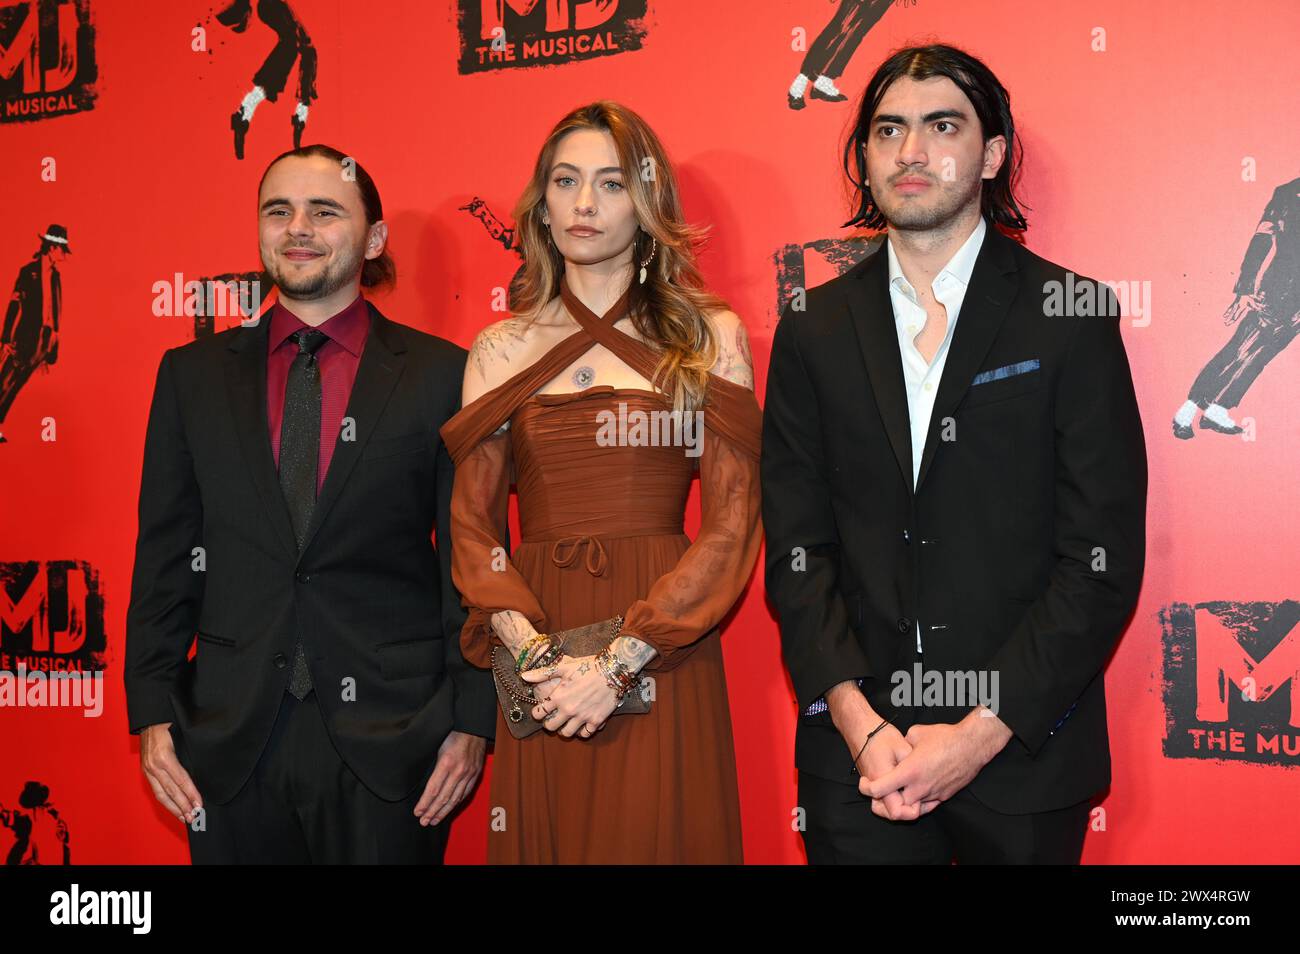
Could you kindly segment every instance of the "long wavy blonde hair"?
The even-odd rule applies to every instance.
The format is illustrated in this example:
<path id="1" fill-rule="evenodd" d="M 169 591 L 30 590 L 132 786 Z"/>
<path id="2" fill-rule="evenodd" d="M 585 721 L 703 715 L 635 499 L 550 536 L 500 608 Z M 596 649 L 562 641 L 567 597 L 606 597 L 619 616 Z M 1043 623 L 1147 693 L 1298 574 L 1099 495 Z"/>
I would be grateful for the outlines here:
<path id="1" fill-rule="evenodd" d="M 534 316 L 559 293 L 565 263 L 542 220 L 550 172 L 559 143 L 569 133 L 586 128 L 610 133 L 640 228 L 633 245 L 634 270 L 650 254 L 652 235 L 658 245 L 644 284 L 631 282 L 628 311 L 636 331 L 661 355 L 651 382 L 671 398 L 674 410 L 691 413 L 703 406 L 709 371 L 717 357 L 718 345 L 705 313 L 728 308 L 724 300 L 707 289 L 695 263 L 708 229 L 684 222 L 676 179 L 660 140 L 640 116 L 623 105 L 609 101 L 599 101 L 575 109 L 558 122 L 543 143 L 530 180 L 514 211 L 517 240 L 525 262 L 510 287 L 510 308 L 517 315 Z"/>

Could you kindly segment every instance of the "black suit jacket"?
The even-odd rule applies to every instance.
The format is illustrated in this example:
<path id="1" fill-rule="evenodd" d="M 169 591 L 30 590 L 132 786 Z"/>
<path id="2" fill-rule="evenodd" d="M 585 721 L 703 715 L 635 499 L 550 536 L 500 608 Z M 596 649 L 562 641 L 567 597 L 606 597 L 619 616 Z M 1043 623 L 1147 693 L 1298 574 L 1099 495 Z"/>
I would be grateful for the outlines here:
<path id="1" fill-rule="evenodd" d="M 795 756 L 800 771 L 852 784 L 852 758 L 826 712 L 805 717 L 804 710 L 834 684 L 859 677 L 874 708 L 905 732 L 914 723 L 957 722 L 974 707 L 893 705 L 894 672 L 911 670 L 919 619 L 926 670 L 998 673 L 998 714 L 1015 736 L 971 783 L 971 792 L 996 810 L 1012 813 L 1044 811 L 1078 802 L 1107 787 L 1110 770 L 1102 670 L 1136 604 L 1144 564 L 1147 473 L 1144 440 L 1113 292 L 1028 251 L 989 226 L 962 304 L 937 394 L 917 484 L 914 489 L 908 405 L 889 291 L 885 244 L 847 273 L 807 293 L 806 311 L 785 310 L 775 331 L 765 404 L 762 473 L 767 552 L 766 587 L 780 617 L 783 651 L 800 707 Z M 1044 301 L 1053 280 L 1076 293 L 1090 285 L 1111 317 L 1047 316 Z"/>
<path id="2" fill-rule="evenodd" d="M 57 356 L 57 340 L 61 307 L 61 283 L 59 270 L 50 265 L 50 289 L 52 296 L 52 327 L 46 331 L 44 324 L 43 303 L 46 289 L 41 284 L 41 261 L 39 257 L 21 267 L 19 271 L 0 332 L 0 345 L 8 344 L 24 363 L 30 363 L 38 357 L 50 364 L 55 363 Z"/>
<path id="3" fill-rule="evenodd" d="M 442 740 L 453 729 L 490 738 L 495 730 L 496 704 L 490 673 L 467 666 L 459 649 L 459 633 L 466 614 L 451 580 L 448 533 L 453 468 L 438 429 L 459 408 L 465 349 L 389 320 L 370 304 L 370 329 L 345 415 L 355 422 L 355 440 L 338 439 L 300 556 L 272 454 L 266 411 L 267 319 L 168 350 L 161 360 L 147 430 L 139 507 L 139 528 L 128 620 L 125 676 L 130 730 L 172 721 L 193 761 L 192 774 L 203 797 L 219 804 L 235 796 L 261 754 L 288 682 L 296 632 L 303 637 L 313 683 L 331 738 L 344 761 L 378 796 L 395 801 L 426 782 Z"/>

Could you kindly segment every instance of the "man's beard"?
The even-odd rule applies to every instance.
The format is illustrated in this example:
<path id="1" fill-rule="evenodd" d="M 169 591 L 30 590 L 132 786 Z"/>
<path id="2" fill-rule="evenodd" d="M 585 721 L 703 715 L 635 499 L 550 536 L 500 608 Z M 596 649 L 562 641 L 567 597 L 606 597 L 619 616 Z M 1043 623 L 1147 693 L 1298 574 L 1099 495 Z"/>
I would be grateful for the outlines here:
<path id="1" fill-rule="evenodd" d="M 940 192 L 938 203 L 924 207 L 905 200 L 897 203 L 893 208 L 887 209 L 876 202 L 889 228 L 904 231 L 929 231 L 943 228 L 959 216 L 974 198 L 978 202 L 982 189 L 983 178 L 977 178 L 963 192 Z"/>
<path id="2" fill-rule="evenodd" d="M 264 260 L 263 264 L 278 289 L 284 294 L 298 300 L 316 300 L 328 297 L 347 285 L 355 275 L 362 257 L 362 249 L 358 248 L 349 250 L 351 254 L 340 253 L 333 262 L 317 273 L 296 277 L 279 267 L 280 259 L 274 259 L 269 263 Z"/>

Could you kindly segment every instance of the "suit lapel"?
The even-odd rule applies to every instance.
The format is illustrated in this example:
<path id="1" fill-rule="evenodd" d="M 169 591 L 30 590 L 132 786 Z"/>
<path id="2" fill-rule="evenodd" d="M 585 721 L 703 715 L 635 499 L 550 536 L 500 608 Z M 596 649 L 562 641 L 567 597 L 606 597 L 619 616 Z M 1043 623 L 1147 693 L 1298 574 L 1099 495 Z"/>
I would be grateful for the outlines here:
<path id="1" fill-rule="evenodd" d="M 323 521 L 337 501 L 356 463 L 371 437 L 378 421 L 404 368 L 404 344 L 392 325 L 371 303 L 367 302 L 371 323 L 370 329 L 357 371 L 345 416 L 355 422 L 355 440 L 342 441 L 342 428 L 336 440 L 328 471 L 312 514 L 302 552 L 306 553 Z"/>
<path id="2" fill-rule="evenodd" d="M 1018 286 L 1012 240 L 1002 234 L 989 222 L 986 235 L 976 259 L 970 282 L 961 306 L 933 408 L 917 481 L 917 490 L 923 484 L 937 451 L 945 417 L 950 417 L 969 387 L 1007 315 Z"/>
<path id="3" fill-rule="evenodd" d="M 972 382 L 1007 314 L 1018 287 L 1012 241 L 987 222 L 987 233 L 979 252 L 949 348 L 924 447 L 917 483 L 913 487 L 910 418 L 895 321 L 889 294 L 888 259 L 883 238 L 877 251 L 861 265 L 856 281 L 849 284 L 846 290 L 854 326 L 875 399 L 905 484 L 913 494 L 924 481 L 939 445 L 943 419 L 950 416 Z"/>
<path id="4" fill-rule="evenodd" d="M 244 328 L 228 345 L 232 354 L 227 366 L 227 384 L 239 442 L 249 472 L 279 538 L 289 553 L 300 559 L 288 509 L 283 496 L 271 446 L 266 410 L 267 349 L 270 320 L 266 315 L 257 326 Z M 370 328 L 354 382 L 345 416 L 355 421 L 355 440 L 345 441 L 338 436 L 322 488 L 313 511 L 302 553 L 307 550 L 327 514 L 333 506 L 366 445 L 404 367 L 405 346 L 391 324 L 369 301 Z"/>
<path id="5" fill-rule="evenodd" d="M 861 265 L 856 280 L 847 283 L 846 292 L 853 323 L 873 394 L 905 485 L 912 491 L 912 468 L 909 412 L 896 328 L 888 292 L 888 257 L 882 238 L 877 251 Z"/>

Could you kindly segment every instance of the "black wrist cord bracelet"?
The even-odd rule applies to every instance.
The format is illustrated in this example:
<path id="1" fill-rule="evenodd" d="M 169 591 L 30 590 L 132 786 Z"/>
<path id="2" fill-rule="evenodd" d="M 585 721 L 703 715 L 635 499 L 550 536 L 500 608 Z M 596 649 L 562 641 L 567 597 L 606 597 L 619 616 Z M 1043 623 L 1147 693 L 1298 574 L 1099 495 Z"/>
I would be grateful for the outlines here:
<path id="1" fill-rule="evenodd" d="M 874 735 L 878 733 L 885 725 L 890 724 L 888 719 L 882 719 L 881 723 L 872 731 L 868 735 L 857 755 L 854 759 L 853 764 L 854 772 L 860 776 L 861 774 L 858 768 L 857 762 Z"/>

